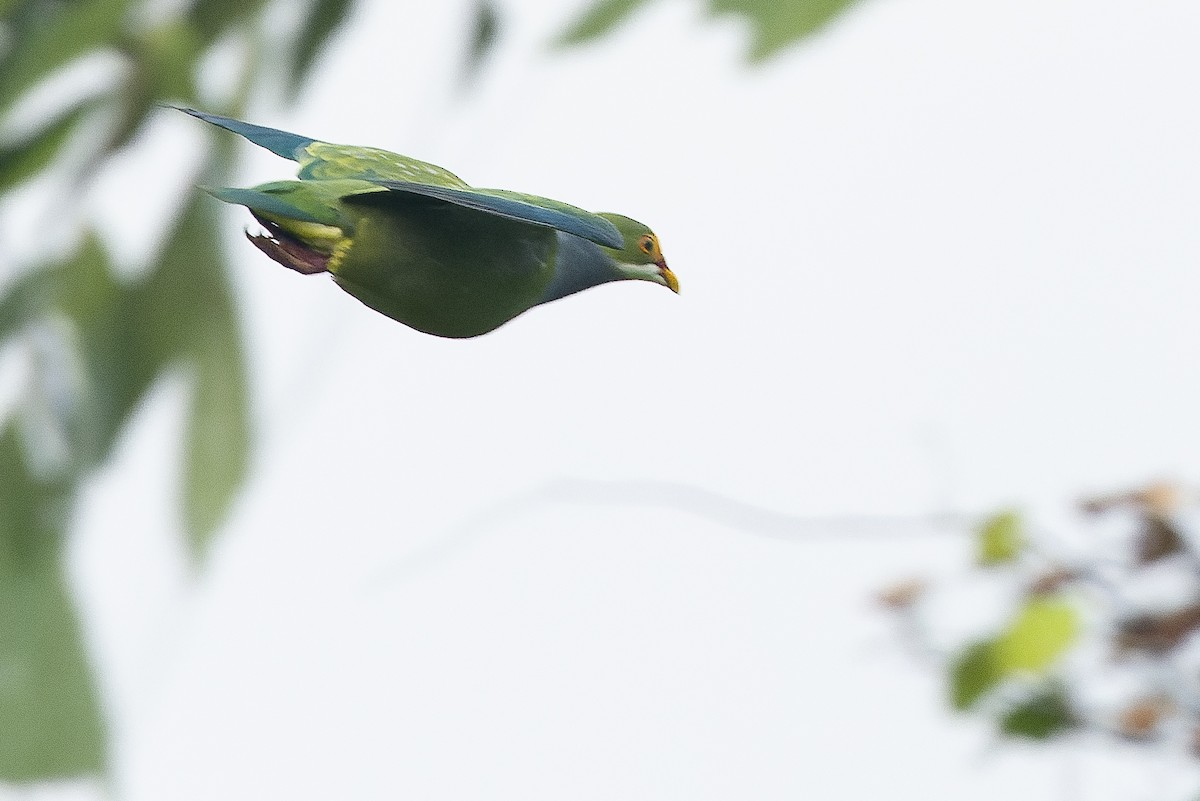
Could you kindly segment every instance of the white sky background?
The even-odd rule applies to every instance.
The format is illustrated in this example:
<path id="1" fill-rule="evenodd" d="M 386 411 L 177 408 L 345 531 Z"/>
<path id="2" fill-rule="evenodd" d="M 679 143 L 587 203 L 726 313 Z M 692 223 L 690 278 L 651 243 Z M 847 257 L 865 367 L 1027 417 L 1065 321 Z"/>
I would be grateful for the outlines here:
<path id="1" fill-rule="evenodd" d="M 291 275 L 239 240 L 245 214 L 228 213 L 263 438 L 250 482 L 197 589 L 185 583 L 171 502 L 182 383 L 167 383 L 129 431 L 116 464 L 88 492 L 74 561 L 116 723 L 118 782 L 123 799 L 522 799 L 1062 798 L 1072 779 L 1059 756 L 991 744 L 985 726 L 943 716 L 941 678 L 912 665 L 869 597 L 892 579 L 965 565 L 966 543 L 953 537 L 858 537 L 842 528 L 815 542 L 769 540 L 668 505 L 546 503 L 547 482 L 582 479 L 686 485 L 793 515 L 910 515 L 1068 502 L 1082 491 L 1126 486 L 1161 476 L 1200 481 L 1200 315 L 1200 213 L 1199 8 L 1194 2 L 872 0 L 820 36 L 755 69 L 743 64 L 744 30 L 676 0 L 656 4 L 598 46 L 555 55 L 544 48 L 580 3 L 505 2 L 501 44 L 473 92 L 456 94 L 468 3 L 392 3 L 364 2 L 298 109 L 256 108 L 254 121 L 333 141 L 382 146 L 442 164 L 478 185 L 519 189 L 640 218 L 655 227 L 684 290 L 679 297 L 647 284 L 606 286 L 532 312 L 478 341 L 426 338 L 369 311 L 322 279 Z M 146 225 L 165 216 L 151 189 L 133 198 L 126 187 L 162 183 L 162 165 L 199 141 L 198 121 L 167 117 L 105 180 L 96 202 L 124 253 L 147 247 Z M 1170 798 L 1170 784 L 1147 787 L 1111 753 L 1073 758 L 1088 798 Z M 287 163 L 247 148 L 245 183 L 286 177 Z"/>

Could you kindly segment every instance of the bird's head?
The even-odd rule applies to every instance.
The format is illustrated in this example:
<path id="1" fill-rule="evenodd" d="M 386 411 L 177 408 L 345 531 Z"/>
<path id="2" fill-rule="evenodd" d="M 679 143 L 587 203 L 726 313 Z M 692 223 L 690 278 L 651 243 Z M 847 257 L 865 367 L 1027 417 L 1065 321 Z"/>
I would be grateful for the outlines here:
<path id="1" fill-rule="evenodd" d="M 623 237 L 624 245 L 621 249 L 603 248 L 613 260 L 616 268 L 622 278 L 651 281 L 669 287 L 674 293 L 679 293 L 679 283 L 674 273 L 668 268 L 657 237 L 647 226 L 630 218 L 615 214 L 604 213 L 600 215 L 614 224 Z"/>

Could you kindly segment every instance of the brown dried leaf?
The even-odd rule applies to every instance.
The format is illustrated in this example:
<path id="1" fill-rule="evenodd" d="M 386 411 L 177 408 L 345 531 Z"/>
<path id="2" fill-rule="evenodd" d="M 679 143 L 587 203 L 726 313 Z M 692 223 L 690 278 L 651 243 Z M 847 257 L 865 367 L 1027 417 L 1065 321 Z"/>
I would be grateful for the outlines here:
<path id="1" fill-rule="evenodd" d="M 1066 585 L 1079 579 L 1080 575 L 1078 571 L 1072 568 L 1062 567 L 1056 567 L 1040 575 L 1028 586 L 1027 591 L 1029 595 L 1050 595 L 1056 593 Z"/>
<path id="2" fill-rule="evenodd" d="M 928 587 L 927 583 L 924 579 L 914 578 L 896 584 L 881 591 L 876 598 L 877 602 L 881 607 L 895 611 L 903 611 L 914 605 L 924 594 Z"/>
<path id="3" fill-rule="evenodd" d="M 1136 560 L 1139 565 L 1147 565 L 1163 559 L 1184 550 L 1184 542 L 1180 533 L 1171 520 L 1156 513 L 1151 513 L 1146 515 L 1134 543 Z"/>
<path id="4" fill-rule="evenodd" d="M 1139 615 L 1119 622 L 1115 642 L 1121 650 L 1140 650 L 1155 654 L 1164 654 L 1174 649 L 1190 634 L 1200 627 L 1200 603 L 1195 603 L 1170 613 Z"/>
<path id="5" fill-rule="evenodd" d="M 1170 699 L 1162 696 L 1151 696 L 1136 701 L 1121 712 L 1117 722 L 1117 730 L 1124 737 L 1135 740 L 1147 740 L 1157 735 L 1160 725 L 1165 718 L 1174 711 L 1174 704 Z"/>

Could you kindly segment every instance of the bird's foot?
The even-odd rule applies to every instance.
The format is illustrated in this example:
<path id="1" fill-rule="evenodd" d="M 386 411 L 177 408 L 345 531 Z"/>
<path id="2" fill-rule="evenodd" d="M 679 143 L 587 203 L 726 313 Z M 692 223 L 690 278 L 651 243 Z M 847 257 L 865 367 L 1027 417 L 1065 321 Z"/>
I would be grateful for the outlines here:
<path id="1" fill-rule="evenodd" d="M 272 259 L 286 267 L 306 275 L 316 274 L 328 271 L 329 254 L 323 253 L 307 246 L 289 235 L 280 226 L 256 216 L 267 230 L 267 234 L 253 234 L 247 229 L 246 235 L 250 242 Z"/>

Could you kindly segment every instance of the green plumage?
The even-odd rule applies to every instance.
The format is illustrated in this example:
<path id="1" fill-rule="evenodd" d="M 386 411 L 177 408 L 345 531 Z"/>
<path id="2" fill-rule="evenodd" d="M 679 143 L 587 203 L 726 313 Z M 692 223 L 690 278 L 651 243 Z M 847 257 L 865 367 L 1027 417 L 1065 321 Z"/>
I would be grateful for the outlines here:
<path id="1" fill-rule="evenodd" d="M 246 234 L 252 243 L 277 262 L 304 274 L 330 272 L 339 286 L 371 308 L 420 331 L 444 337 L 470 337 L 489 332 L 532 307 L 602 283 L 619 280 L 648 280 L 678 291 L 678 283 L 663 258 L 655 235 L 644 225 L 621 215 L 591 213 L 558 201 L 504 190 L 476 189 L 442 167 L 378 149 L 329 144 L 290 133 L 188 109 L 180 109 L 299 163 L 298 180 L 274 182 L 251 188 L 220 188 L 206 190 L 221 201 L 246 206 L 266 229 L 266 234 Z"/>
<path id="2" fill-rule="evenodd" d="M 375 310 L 424 332 L 453 337 L 469 337 L 488 332 L 538 303 L 552 277 L 558 241 L 552 230 L 419 197 L 369 198 L 365 205 L 380 203 L 384 212 L 359 218 L 352 246 L 334 275 L 339 286 Z"/>

